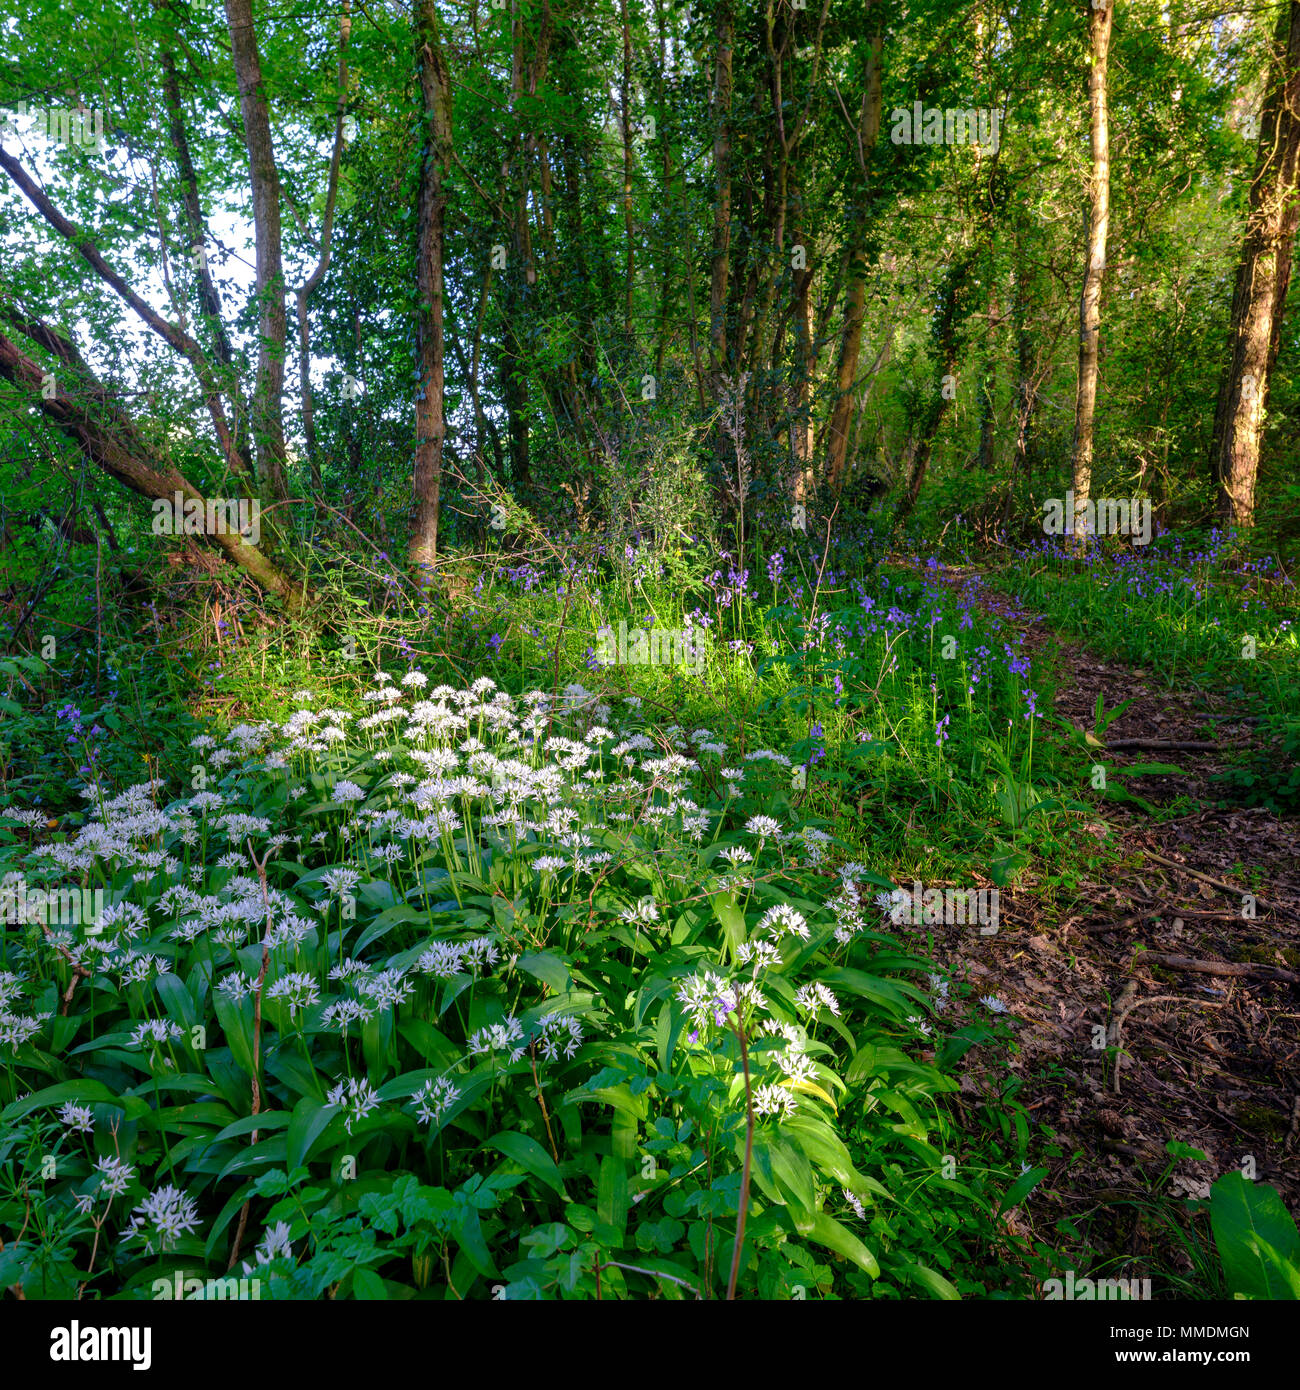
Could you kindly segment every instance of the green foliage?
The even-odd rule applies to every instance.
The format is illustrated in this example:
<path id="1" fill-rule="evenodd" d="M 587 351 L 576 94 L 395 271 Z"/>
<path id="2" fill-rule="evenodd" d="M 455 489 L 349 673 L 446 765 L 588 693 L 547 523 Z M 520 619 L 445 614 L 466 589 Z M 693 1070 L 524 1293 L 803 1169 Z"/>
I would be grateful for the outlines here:
<path id="1" fill-rule="evenodd" d="M 1231 1295 L 1239 1298 L 1300 1299 L 1300 1233 L 1273 1186 L 1256 1183 L 1233 1171 L 1216 1180 L 1211 1190 L 1210 1215 L 1215 1242 Z"/>
<path id="2" fill-rule="evenodd" d="M 891 881 L 850 867 L 830 899 L 817 874 L 828 836 L 740 815 L 692 784 L 690 759 L 658 751 L 635 721 L 611 730 L 612 711 L 579 688 L 514 704 L 483 681 L 403 705 L 400 687 L 381 683 L 370 704 L 407 720 L 399 740 L 392 721 L 303 708 L 285 725 L 236 726 L 220 747 L 205 735 L 194 742 L 211 773 L 210 789 L 169 800 L 156 782 L 107 798 L 79 836 L 55 835 L 58 862 L 80 862 L 105 895 L 103 920 L 66 924 L 23 909 L 4 935 L 1 1140 L 7 1216 L 24 1234 L 5 1246 L 6 1280 L 31 1297 L 67 1296 L 72 1288 L 141 1296 L 179 1269 L 219 1274 L 246 1202 L 262 1238 L 241 1245 L 245 1276 L 268 1279 L 272 1296 L 580 1298 L 721 1296 L 729 1282 L 747 1149 L 752 1167 L 736 1286 L 744 1296 L 822 1297 L 906 1290 L 951 1297 L 949 1242 L 993 1239 L 997 1173 L 938 1187 L 943 1218 L 916 1219 L 950 1140 L 942 1098 L 957 1082 L 912 1054 L 933 999 L 913 981 L 927 966 L 877 929 L 862 885 Z M 9 880 L 46 878 L 52 866 L 36 821 L 19 815 L 25 842 L 8 847 Z"/>

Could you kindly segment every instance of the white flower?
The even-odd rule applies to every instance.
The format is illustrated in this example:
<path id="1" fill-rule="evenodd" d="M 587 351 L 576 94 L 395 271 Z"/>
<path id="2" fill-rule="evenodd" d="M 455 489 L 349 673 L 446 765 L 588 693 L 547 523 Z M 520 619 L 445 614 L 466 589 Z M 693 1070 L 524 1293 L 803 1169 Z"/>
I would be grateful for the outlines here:
<path id="1" fill-rule="evenodd" d="M 113 1156 L 106 1156 L 96 1160 L 95 1169 L 101 1176 L 97 1195 L 111 1199 L 122 1195 L 135 1175 L 134 1167 Z"/>
<path id="2" fill-rule="evenodd" d="M 509 1060 L 512 1064 L 522 1058 L 526 1050 L 522 1026 L 513 1014 L 509 1014 L 502 1022 L 492 1024 L 480 1029 L 469 1038 L 466 1051 L 471 1056 L 481 1053 L 509 1051 Z"/>
<path id="3" fill-rule="evenodd" d="M 828 1009 L 837 1017 L 841 1012 L 839 1004 L 832 992 L 822 984 L 814 982 L 801 987 L 795 994 L 796 1005 L 804 1012 L 815 1014 L 823 1007 Z"/>
<path id="4" fill-rule="evenodd" d="M 89 1106 L 82 1106 L 69 1101 L 62 1108 L 59 1114 L 59 1120 L 73 1132 L 81 1132 L 89 1134 L 93 1131 L 94 1124 L 92 1112 Z"/>
<path id="5" fill-rule="evenodd" d="M 765 941 L 742 943 L 737 950 L 737 962 L 744 965 L 754 962 L 754 973 L 755 979 L 761 970 L 766 969 L 780 962 L 780 951 L 774 943 Z"/>
<path id="6" fill-rule="evenodd" d="M 360 883 L 360 875 L 356 870 L 346 867 L 340 867 L 329 870 L 322 874 L 321 881 L 331 894 L 337 893 L 341 895 L 349 893 Z"/>
<path id="7" fill-rule="evenodd" d="M 159 1019 L 150 1019 L 139 1024 L 132 1032 L 132 1044 L 143 1048 L 147 1042 L 157 1045 L 167 1042 L 181 1039 L 183 1035 L 181 1028 L 171 1020 Z"/>
<path id="8" fill-rule="evenodd" d="M 464 948 L 453 943 L 437 942 L 426 949 L 417 960 L 415 968 L 424 974 L 447 979 L 461 972 Z"/>
<path id="9" fill-rule="evenodd" d="M 486 936 L 471 940 L 463 945 L 462 949 L 465 963 L 473 970 L 482 970 L 486 967 L 496 965 L 499 959 L 499 953 L 491 938 Z"/>
<path id="10" fill-rule="evenodd" d="M 304 972 L 289 972 L 272 983 L 265 996 L 269 999 L 283 999 L 287 1005 L 291 1019 L 296 1019 L 298 1010 L 316 1004 L 320 997 L 319 986 L 315 978 Z"/>
<path id="11" fill-rule="evenodd" d="M 578 1020 L 570 1015 L 552 1013 L 544 1016 L 538 1021 L 541 1054 L 549 1061 L 555 1061 L 561 1049 L 566 1059 L 572 1059 L 582 1042 L 582 1031 Z"/>
<path id="12" fill-rule="evenodd" d="M 353 1023 L 369 1021 L 374 1015 L 372 1011 L 358 1001 L 350 999 L 342 999 L 330 1005 L 322 1012 L 322 1024 L 327 1027 L 338 1027 L 345 1036 L 349 1027 Z"/>
<path id="13" fill-rule="evenodd" d="M 327 1104 L 344 1107 L 346 1113 L 345 1128 L 351 1135 L 353 1124 L 361 1119 L 379 1104 L 379 1097 L 366 1078 L 352 1078 L 335 1085 L 327 1094 Z"/>
<path id="14" fill-rule="evenodd" d="M 123 1238 L 125 1243 L 138 1239 L 145 1242 L 144 1253 L 164 1252 L 172 1248 L 181 1235 L 194 1231 L 198 1225 L 198 1210 L 196 1202 L 175 1186 L 168 1184 L 158 1189 L 135 1208 L 128 1231 Z"/>
<path id="15" fill-rule="evenodd" d="M 757 930 L 768 934 L 777 939 L 787 934 L 793 934 L 806 941 L 810 934 L 806 921 L 802 915 L 787 904 L 779 904 L 766 912 L 760 920 Z"/>
<path id="16" fill-rule="evenodd" d="M 779 1119 L 793 1112 L 797 1107 L 797 1101 L 794 1095 L 783 1086 L 775 1085 L 762 1085 L 755 1089 L 752 1096 L 752 1105 L 755 1116 L 774 1115 Z"/>
<path id="17" fill-rule="evenodd" d="M 369 976 L 359 977 L 356 982 L 357 991 L 368 998 L 379 1010 L 387 1010 L 405 1001 L 414 991 L 413 983 L 403 979 L 403 972 L 398 969 L 388 969 Z"/>
<path id="18" fill-rule="evenodd" d="M 779 822 L 770 816 L 762 815 L 756 815 L 747 822 L 745 828 L 747 832 L 761 838 L 768 838 L 778 836 L 781 828 Z"/>
<path id="19" fill-rule="evenodd" d="M 268 1264 L 277 1257 L 292 1258 L 292 1251 L 289 1237 L 290 1229 L 289 1224 L 282 1220 L 277 1222 L 264 1233 L 263 1239 L 255 1251 L 255 1261 L 257 1265 Z"/>
<path id="20" fill-rule="evenodd" d="M 460 1090 L 443 1076 L 427 1082 L 413 1095 L 412 1099 L 416 1105 L 416 1114 L 421 1123 L 431 1125 L 440 1123 L 443 1115 L 459 1098 L 461 1094 Z"/>
<path id="21" fill-rule="evenodd" d="M 998 997 L 991 995 L 981 997 L 980 1002 L 988 1008 L 993 1014 L 1001 1014 L 1007 1012 L 1007 1007 Z"/>
<path id="22" fill-rule="evenodd" d="M 654 898 L 643 898 L 633 905 L 625 909 L 619 914 L 620 920 L 630 923 L 645 923 L 656 922 L 660 920 L 660 915 Z"/>

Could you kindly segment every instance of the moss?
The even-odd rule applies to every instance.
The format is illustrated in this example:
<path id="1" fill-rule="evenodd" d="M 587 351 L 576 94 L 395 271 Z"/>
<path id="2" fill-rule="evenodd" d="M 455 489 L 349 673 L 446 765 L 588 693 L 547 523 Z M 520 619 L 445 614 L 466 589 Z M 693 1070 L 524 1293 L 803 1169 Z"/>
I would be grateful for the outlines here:
<path id="1" fill-rule="evenodd" d="M 1269 1138 L 1279 1139 L 1287 1133 L 1289 1123 L 1286 1117 L 1268 1107 L 1247 1102 L 1235 1107 L 1234 1118 L 1245 1127 L 1253 1132 Z"/>

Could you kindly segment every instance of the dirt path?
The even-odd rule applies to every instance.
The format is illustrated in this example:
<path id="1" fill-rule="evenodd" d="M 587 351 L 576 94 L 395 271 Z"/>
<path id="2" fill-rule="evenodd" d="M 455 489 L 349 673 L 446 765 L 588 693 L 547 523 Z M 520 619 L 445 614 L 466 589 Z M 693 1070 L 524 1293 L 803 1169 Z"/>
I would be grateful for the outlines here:
<path id="1" fill-rule="evenodd" d="M 1235 1167 L 1278 1187 L 1290 1211 L 1300 1211 L 1300 826 L 1262 809 L 1216 809 L 1209 775 L 1224 768 L 1232 754 L 1213 747 L 1118 750 L 1104 754 L 1107 763 L 1174 762 L 1184 773 L 1133 779 L 1128 786 L 1153 804 L 1178 812 L 1160 821 L 1136 807 L 1113 802 L 1081 831 L 1112 846 L 1116 861 L 1095 879 L 1084 878 L 1070 894 L 1026 876 L 1003 894 L 999 935 L 985 938 L 960 927 L 935 928 L 942 963 L 1003 1000 L 1021 1023 L 1016 1068 L 1026 1080 L 1020 1097 L 1074 1160 L 1053 1162 L 1046 1200 L 1071 1217 L 1098 1210 L 1114 1252 L 1143 1257 L 1156 1235 L 1116 1200 L 1145 1195 L 1169 1162 L 1165 1142 L 1178 1140 L 1208 1154 L 1207 1162 L 1179 1161 L 1166 1189 L 1173 1195 L 1205 1197 L 1212 1179 Z M 1098 692 L 1108 711 L 1129 698 L 1134 702 L 1105 732 L 1104 741 L 1247 744 L 1253 735 L 1248 712 L 1220 695 L 1159 690 L 1146 672 L 1101 659 L 980 584 L 979 603 L 1022 630 L 1033 655 L 1050 659 L 1059 683 L 1053 711 L 1081 731 L 1091 731 Z M 979 582 L 971 572 L 952 571 L 950 583 Z M 1144 949 L 1179 961 L 1142 960 Z"/>

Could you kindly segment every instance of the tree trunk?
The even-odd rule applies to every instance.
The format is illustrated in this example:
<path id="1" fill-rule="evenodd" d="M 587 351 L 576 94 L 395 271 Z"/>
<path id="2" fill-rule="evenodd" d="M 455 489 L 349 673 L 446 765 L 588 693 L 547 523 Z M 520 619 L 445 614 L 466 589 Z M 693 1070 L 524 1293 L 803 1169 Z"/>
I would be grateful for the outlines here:
<path id="1" fill-rule="evenodd" d="M 247 471 L 233 432 L 226 418 L 218 381 L 201 346 L 180 327 L 164 319 L 145 302 L 105 260 L 89 234 L 83 232 L 62 215 L 46 195 L 25 172 L 16 159 L 0 148 L 0 165 L 44 218 L 83 258 L 137 316 L 189 362 L 202 389 L 205 402 L 228 467 L 233 474 L 240 475 Z"/>
<path id="2" fill-rule="evenodd" d="M 180 473 L 153 460 L 130 419 L 110 403 L 106 389 L 92 377 L 80 379 L 77 395 L 58 393 L 47 399 L 42 390 L 44 371 L 11 340 L 0 333 L 0 375 L 22 391 L 60 431 L 73 440 L 87 459 L 131 490 L 147 498 L 171 500 L 178 491 L 188 500 L 205 501 L 203 494 Z M 235 532 L 219 532 L 204 536 L 262 588 L 280 598 L 291 613 L 300 612 L 308 596 L 303 587 L 289 578 L 270 559 Z M 33 324 L 33 341 L 64 341 L 44 324 Z M 93 414 L 80 400 L 87 395 L 95 401 Z"/>
<path id="3" fill-rule="evenodd" d="M 932 330 L 936 351 L 936 378 L 929 402 L 922 413 L 910 454 L 907 487 L 896 512 L 894 527 L 898 531 L 904 526 L 918 500 L 935 440 L 955 393 L 955 372 L 959 351 L 959 333 L 965 307 L 967 282 L 978 253 L 972 250 L 964 252 L 950 265 L 939 290 L 939 304 Z M 949 389 L 948 378 L 953 379 L 954 385 Z"/>
<path id="4" fill-rule="evenodd" d="M 330 265 L 332 230 L 344 136 L 343 129 L 348 90 L 347 53 L 351 30 L 350 0 L 344 0 L 340 21 L 338 85 L 334 142 L 329 170 L 318 263 L 306 281 L 295 292 L 298 326 L 301 413 L 313 488 L 319 496 L 322 485 L 319 452 L 317 445 L 310 374 L 310 342 L 309 299 Z"/>
<path id="5" fill-rule="evenodd" d="M 285 466 L 286 452 L 282 415 L 287 319 L 283 271 L 280 206 L 280 183 L 274 155 L 265 87 L 263 82 L 251 0 L 224 0 L 240 100 L 249 165 L 256 249 L 256 288 L 259 304 L 259 351 L 257 381 L 252 413 L 261 481 L 275 500 L 288 500 Z"/>
<path id="6" fill-rule="evenodd" d="M 732 49 L 734 33 L 734 16 L 731 0 L 721 0 L 715 56 L 713 167 L 715 186 L 710 294 L 710 334 L 711 366 L 715 376 L 726 374 L 730 366 L 727 346 L 726 317 L 730 247 L 730 170 L 732 82 Z"/>
<path id="7" fill-rule="evenodd" d="M 413 569 L 432 565 L 437 553 L 439 496 L 445 428 L 443 403 L 444 383 L 444 349 L 443 260 L 444 256 L 445 180 L 452 153 L 452 106 L 449 73 L 441 44 L 437 0 L 419 0 L 415 37 L 424 127 L 418 198 L 418 303 L 417 340 L 419 375 L 416 403 L 416 454 L 414 476 L 416 508 L 408 554 Z"/>
<path id="8" fill-rule="evenodd" d="M 862 337 L 866 295 L 869 162 L 877 140 L 881 124 L 883 35 L 877 5 L 871 6 L 877 13 L 867 52 L 865 87 L 855 142 L 855 155 L 861 180 L 859 197 L 853 201 L 851 240 L 847 268 L 849 281 L 835 381 L 835 396 L 831 417 L 825 429 L 826 477 L 832 492 L 838 492 L 843 482 L 853 415 L 856 408 L 856 386 Z"/>
<path id="9" fill-rule="evenodd" d="M 1271 375 L 1279 344 L 1300 204 L 1300 0 L 1293 0 L 1280 16 L 1275 30 L 1268 88 L 1260 126 L 1257 160 L 1236 279 L 1229 336 L 1230 359 L 1219 389 L 1211 469 L 1218 488 L 1218 511 L 1225 524 L 1244 528 L 1253 525 L 1255 485 Z"/>
<path id="10" fill-rule="evenodd" d="M 1090 10 L 1090 42 L 1091 64 L 1089 80 L 1091 158 L 1089 226 L 1086 269 L 1080 303 L 1080 338 L 1075 427 L 1072 451 L 1072 483 L 1076 514 L 1065 523 L 1075 533 L 1074 547 L 1082 554 L 1088 546 L 1086 515 L 1080 508 L 1090 495 L 1094 446 L 1094 424 L 1098 378 L 1102 286 L 1105 271 L 1110 195 L 1107 89 L 1109 47 L 1113 20 L 1113 0 L 1104 0 L 1105 8 Z"/>
<path id="11" fill-rule="evenodd" d="M 627 0 L 620 0 L 620 15 L 622 34 L 622 69 L 620 97 L 622 124 L 623 180 L 623 211 L 625 246 L 624 331 L 626 341 L 630 348 L 634 341 L 633 298 L 635 270 L 632 181 L 633 159 L 633 139 L 630 110 L 632 50 Z"/>

